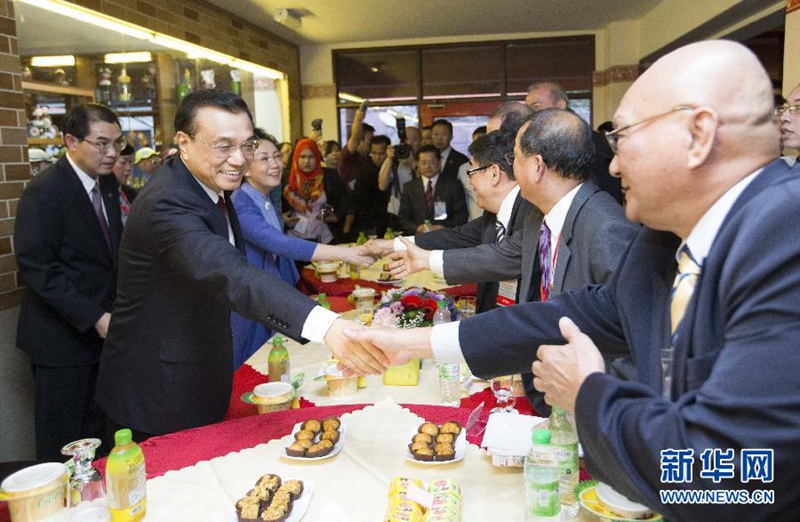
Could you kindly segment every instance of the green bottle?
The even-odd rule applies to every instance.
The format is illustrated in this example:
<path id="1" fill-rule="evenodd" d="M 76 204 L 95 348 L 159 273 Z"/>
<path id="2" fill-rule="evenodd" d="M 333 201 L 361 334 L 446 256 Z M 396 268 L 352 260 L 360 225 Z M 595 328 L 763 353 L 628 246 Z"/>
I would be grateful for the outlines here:
<path id="1" fill-rule="evenodd" d="M 131 522 L 143 520 L 146 510 L 146 475 L 144 457 L 140 448 L 132 439 L 132 432 L 128 428 L 119 430 L 115 434 L 115 446 L 112 450 L 106 462 L 106 480 L 109 505 L 112 518 L 112 522 Z"/>
<path id="2" fill-rule="evenodd" d="M 394 235 L 392 227 L 387 227 L 386 231 L 383 238 L 389 240 L 394 239 Z"/>
<path id="3" fill-rule="evenodd" d="M 425 219 L 423 225 L 423 231 L 425 232 L 429 232 L 431 229 L 431 221 L 427 219 Z"/>
<path id="4" fill-rule="evenodd" d="M 366 243 L 367 242 L 367 238 L 362 230 L 357 237 L 356 245 L 362 245 Z"/>
<path id="5" fill-rule="evenodd" d="M 283 345 L 283 339 L 277 336 L 272 339 L 273 346 L 268 355 L 268 374 L 270 382 L 291 382 L 290 373 L 290 364 L 288 351 Z"/>
<path id="6" fill-rule="evenodd" d="M 327 299 L 327 297 L 326 293 L 320 293 L 318 296 L 317 301 L 318 305 L 324 308 L 329 310 L 331 309 L 330 304 Z"/>

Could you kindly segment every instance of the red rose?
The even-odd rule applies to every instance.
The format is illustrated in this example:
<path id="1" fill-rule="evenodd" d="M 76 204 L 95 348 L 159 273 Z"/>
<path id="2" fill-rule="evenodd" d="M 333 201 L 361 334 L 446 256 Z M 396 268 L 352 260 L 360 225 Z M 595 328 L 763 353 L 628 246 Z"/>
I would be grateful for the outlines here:
<path id="1" fill-rule="evenodd" d="M 424 303 L 420 297 L 416 295 L 408 295 L 403 297 L 400 301 L 406 311 L 417 310 L 423 307 Z"/>

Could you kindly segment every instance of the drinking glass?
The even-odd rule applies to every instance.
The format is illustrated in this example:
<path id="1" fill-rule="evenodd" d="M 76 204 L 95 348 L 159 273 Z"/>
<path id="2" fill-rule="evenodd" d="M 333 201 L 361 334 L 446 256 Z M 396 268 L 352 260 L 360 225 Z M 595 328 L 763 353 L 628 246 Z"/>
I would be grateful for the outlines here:
<path id="1" fill-rule="evenodd" d="M 511 374 L 506 376 L 502 376 L 491 379 L 491 389 L 497 401 L 497 406 L 492 409 L 490 413 L 500 412 L 517 413 L 517 410 L 514 409 L 515 400 L 516 400 L 512 393 L 512 387 L 513 377 Z"/>
<path id="2" fill-rule="evenodd" d="M 87 520 L 111 520 L 106 499 L 106 493 L 99 471 L 92 466 L 96 448 L 100 446 L 101 442 L 98 438 L 88 438 L 75 441 L 66 445 L 62 448 L 61 453 L 73 458 L 73 469 L 69 481 L 69 492 L 73 514 L 77 519 L 79 514 Z"/>

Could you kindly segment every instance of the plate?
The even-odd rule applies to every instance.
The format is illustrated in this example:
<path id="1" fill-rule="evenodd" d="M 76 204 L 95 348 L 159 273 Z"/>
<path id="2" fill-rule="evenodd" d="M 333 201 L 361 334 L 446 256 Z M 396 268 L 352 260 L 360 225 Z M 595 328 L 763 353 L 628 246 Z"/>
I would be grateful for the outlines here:
<path id="1" fill-rule="evenodd" d="M 643 519 L 631 519 L 622 517 L 607 509 L 599 500 L 596 489 L 598 483 L 595 481 L 589 481 L 579 485 L 576 489 L 580 506 L 587 512 L 604 521 L 621 522 L 662 521 L 663 517 L 659 514 L 654 512 L 648 517 Z"/>
<path id="2" fill-rule="evenodd" d="M 393 286 L 396 285 L 402 281 L 402 277 L 401 279 L 391 280 L 377 280 L 376 282 L 381 285 L 389 286 Z"/>
<path id="3" fill-rule="evenodd" d="M 319 457 L 297 457 L 291 456 L 285 453 L 285 448 L 281 455 L 282 457 L 287 459 L 306 462 L 324 460 L 333 457 L 341 451 L 346 434 L 346 425 L 340 420 L 340 426 L 339 430 L 340 434 L 340 438 L 333 447 L 332 451 L 326 455 Z M 292 435 L 301 430 L 303 422 L 295 424 L 292 431 Z"/>
<path id="4" fill-rule="evenodd" d="M 462 426 L 462 429 L 455 441 L 454 447 L 455 451 L 455 459 L 448 461 L 422 461 L 415 459 L 408 446 L 412 439 L 418 432 L 417 430 L 412 431 L 407 438 L 408 442 L 406 446 L 404 455 L 405 459 L 416 464 L 433 466 L 448 465 L 463 460 L 466 453 L 466 431 Z"/>
<path id="5" fill-rule="evenodd" d="M 307 479 L 296 477 L 289 477 L 285 478 L 281 477 L 283 481 L 288 480 L 300 480 L 303 484 L 303 491 L 300 497 L 295 500 L 292 505 L 292 510 L 285 522 L 300 522 L 308 510 L 313 492 L 313 483 Z M 235 522 L 238 521 L 234 508 L 234 515 L 231 520 Z"/>

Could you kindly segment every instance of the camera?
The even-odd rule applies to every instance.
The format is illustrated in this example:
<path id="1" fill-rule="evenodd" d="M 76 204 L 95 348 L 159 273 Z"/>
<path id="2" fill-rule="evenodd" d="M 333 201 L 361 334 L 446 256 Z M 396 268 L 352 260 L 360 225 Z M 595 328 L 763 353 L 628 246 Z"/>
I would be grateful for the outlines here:
<path id="1" fill-rule="evenodd" d="M 316 118 L 318 119 L 314 119 L 311 123 L 312 130 L 314 130 L 320 132 L 322 128 L 322 126 L 323 120 L 320 118 Z"/>
<path id="2" fill-rule="evenodd" d="M 405 128 L 406 129 L 405 119 L 402 117 L 396 117 L 396 126 L 400 143 L 394 147 L 395 155 L 398 159 L 405 159 L 409 157 L 411 153 L 411 147 L 406 142 L 405 144 L 406 136 Z"/>

